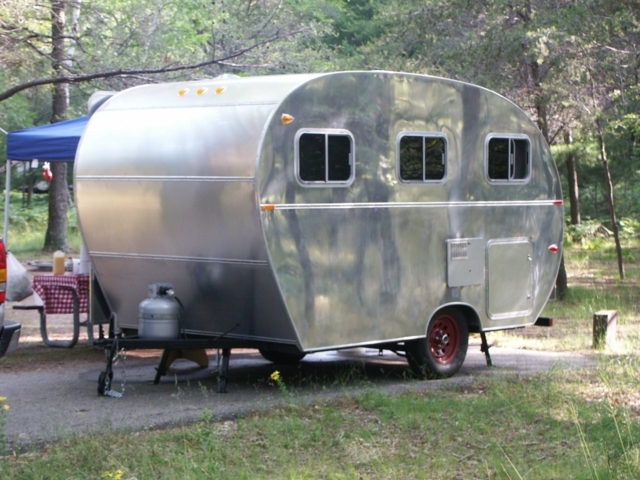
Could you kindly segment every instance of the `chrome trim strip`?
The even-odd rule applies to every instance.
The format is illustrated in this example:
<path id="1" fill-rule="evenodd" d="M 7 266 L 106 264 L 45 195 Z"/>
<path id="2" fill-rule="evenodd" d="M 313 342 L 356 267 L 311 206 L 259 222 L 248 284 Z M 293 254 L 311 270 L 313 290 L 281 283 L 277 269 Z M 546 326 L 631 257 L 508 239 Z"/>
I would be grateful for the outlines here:
<path id="1" fill-rule="evenodd" d="M 361 209 L 384 208 L 431 208 L 454 207 L 494 207 L 511 206 L 515 207 L 526 206 L 558 206 L 554 204 L 555 200 L 536 200 L 532 201 L 489 201 L 467 202 L 392 202 L 334 203 L 292 204 L 273 204 L 273 209 L 278 210 L 300 210 L 331 209 Z M 271 204 L 266 204 L 261 204 L 261 207 Z"/>
<path id="2" fill-rule="evenodd" d="M 425 339 L 424 335 L 400 337 L 385 340 L 375 340 L 355 343 L 343 344 L 335 346 L 316 347 L 312 348 L 304 349 L 304 352 L 310 354 L 318 352 L 341 350 L 356 348 L 372 348 L 376 349 L 380 344 L 390 344 L 404 342 L 419 339 Z"/>
<path id="3" fill-rule="evenodd" d="M 197 257 L 183 256 L 158 255 L 144 254 L 137 254 L 110 252 L 91 251 L 90 256 L 109 258 L 118 258 L 139 259 L 158 260 L 181 261 L 187 262 L 210 263 L 242 265 L 265 266 L 268 264 L 267 261 L 259 260 L 228 259 L 220 258 Z"/>
<path id="4" fill-rule="evenodd" d="M 221 337 L 224 333 L 224 338 L 233 339 L 252 341 L 259 341 L 272 343 L 285 344 L 299 346 L 298 342 L 291 340 L 285 340 L 278 338 L 253 335 L 238 334 L 219 332 L 206 331 L 191 329 L 185 329 L 186 334 L 200 335 L 210 337 Z"/>
<path id="5" fill-rule="evenodd" d="M 497 326 L 493 327 L 483 328 L 483 332 L 499 331 L 510 330 L 528 327 L 535 325 L 535 321 L 532 322 L 529 322 L 517 324 L 511 324 L 507 326 L 501 325 L 503 326 Z M 510 317 L 513 318 L 515 317 Z"/>
<path id="6" fill-rule="evenodd" d="M 186 182 L 254 182 L 256 177 L 250 176 L 145 176 L 140 175 L 136 176 L 114 175 L 107 175 L 103 176 L 97 175 L 81 175 L 76 176 L 76 180 L 103 181 L 148 181 L 152 182 L 156 181 L 179 182 L 183 181 Z"/>

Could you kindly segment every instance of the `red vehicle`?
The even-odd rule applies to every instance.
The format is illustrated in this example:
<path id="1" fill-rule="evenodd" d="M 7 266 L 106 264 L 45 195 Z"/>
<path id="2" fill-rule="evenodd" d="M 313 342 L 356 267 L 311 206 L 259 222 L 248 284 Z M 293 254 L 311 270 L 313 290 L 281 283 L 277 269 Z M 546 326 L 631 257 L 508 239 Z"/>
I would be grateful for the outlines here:
<path id="1" fill-rule="evenodd" d="M 0 237 L 0 357 L 15 350 L 17 347 L 20 335 L 21 325 L 18 323 L 5 320 L 5 308 L 7 277 L 7 251 L 3 239 Z"/>

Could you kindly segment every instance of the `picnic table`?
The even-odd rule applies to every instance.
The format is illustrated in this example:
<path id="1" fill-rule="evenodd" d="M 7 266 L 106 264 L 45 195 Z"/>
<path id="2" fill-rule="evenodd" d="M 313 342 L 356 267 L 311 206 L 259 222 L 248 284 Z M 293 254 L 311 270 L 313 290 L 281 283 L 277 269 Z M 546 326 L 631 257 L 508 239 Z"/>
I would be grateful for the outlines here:
<path id="1" fill-rule="evenodd" d="M 40 330 L 42 338 L 45 344 L 52 347 L 71 348 L 78 342 L 80 327 L 87 327 L 88 341 L 93 342 L 93 330 L 89 317 L 86 321 L 80 322 L 80 313 L 88 313 L 90 275 L 86 274 L 67 274 L 57 275 L 47 274 L 45 275 L 34 275 L 33 280 L 33 288 L 37 297 L 35 304 L 25 305 L 16 305 L 13 309 L 34 309 L 39 311 L 40 317 Z M 46 314 L 73 314 L 73 337 L 67 341 L 55 341 L 48 338 Z"/>

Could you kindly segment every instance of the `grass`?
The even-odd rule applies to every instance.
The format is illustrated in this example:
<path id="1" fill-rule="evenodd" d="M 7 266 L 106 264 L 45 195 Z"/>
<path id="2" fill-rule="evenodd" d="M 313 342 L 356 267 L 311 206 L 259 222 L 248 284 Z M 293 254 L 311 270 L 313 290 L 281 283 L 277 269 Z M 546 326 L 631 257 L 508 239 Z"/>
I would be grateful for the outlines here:
<path id="1" fill-rule="evenodd" d="M 10 251 L 20 260 L 45 258 L 49 259 L 51 253 L 42 253 L 43 249 L 48 215 L 48 194 L 38 194 L 32 196 L 31 204 L 27 206 L 20 192 L 11 192 L 10 199 L 10 212 L 8 238 Z M 76 212 L 73 205 L 69 207 L 67 237 L 69 246 L 73 252 L 79 252 L 82 240 L 78 225 Z M 4 219 L 4 194 L 0 199 L 0 210 Z"/>
<path id="2" fill-rule="evenodd" d="M 640 280 L 640 245 L 637 240 L 627 241 L 624 247 L 625 257 L 634 259 L 625 263 L 626 277 L 624 281 L 618 278 L 615 250 L 611 239 L 603 244 L 601 239 L 597 239 L 601 248 L 595 249 L 592 242 L 582 247 L 568 247 L 566 254 L 566 265 L 569 277 L 570 289 L 564 301 L 551 300 L 541 315 L 553 318 L 555 327 L 551 328 L 530 327 L 525 329 L 492 333 L 488 334 L 488 341 L 498 346 L 556 351 L 576 351 L 587 353 L 592 351 L 592 336 L 593 314 L 601 310 L 617 310 L 618 334 L 619 340 L 615 348 L 615 353 L 634 353 L 640 345 L 640 302 L 638 298 L 638 291 Z"/>
<path id="3" fill-rule="evenodd" d="M 635 373 L 640 365 L 637 357 L 603 358 L 597 370 L 586 372 L 558 369 L 531 377 L 507 376 L 490 380 L 479 379 L 467 387 L 390 396 L 374 389 L 334 401 L 305 404 L 297 403 L 229 421 L 217 421 L 205 412 L 197 424 L 168 430 L 69 438 L 38 452 L 21 453 L 5 459 L 0 478 L 107 478 L 121 470 L 122 478 L 185 479 L 210 478 L 420 478 L 533 478 L 556 479 L 579 478 L 638 478 L 640 474 L 640 425 L 638 421 L 640 406 L 624 385 L 635 380 Z"/>
<path id="4" fill-rule="evenodd" d="M 346 393 L 336 400 L 308 402 L 296 393 L 305 388 L 305 379 L 280 376 L 274 386 L 287 401 L 286 405 L 223 421 L 203 410 L 201 421 L 174 429 L 69 437 L 40 449 L 16 452 L 0 459 L 0 479 L 78 478 L 163 479 L 247 478 L 334 479 L 368 478 L 605 479 L 640 479 L 640 309 L 637 295 L 639 250 L 637 242 L 626 245 L 628 279 L 618 281 L 610 243 L 601 244 L 599 250 L 586 246 L 569 248 L 566 258 L 571 288 L 566 301 L 551 301 L 544 314 L 555 318 L 554 328 L 534 328 L 491 334 L 489 341 L 501 345 L 561 351 L 575 351 L 595 356 L 598 366 L 581 369 L 558 368 L 531 376 L 494 375 L 475 378 L 470 385 L 388 396 L 357 367 L 338 376 Z M 591 347 L 592 313 L 602 309 L 616 309 L 619 313 L 619 342 L 615 349 L 595 353 Z M 348 393 L 356 385 L 365 393 Z"/>

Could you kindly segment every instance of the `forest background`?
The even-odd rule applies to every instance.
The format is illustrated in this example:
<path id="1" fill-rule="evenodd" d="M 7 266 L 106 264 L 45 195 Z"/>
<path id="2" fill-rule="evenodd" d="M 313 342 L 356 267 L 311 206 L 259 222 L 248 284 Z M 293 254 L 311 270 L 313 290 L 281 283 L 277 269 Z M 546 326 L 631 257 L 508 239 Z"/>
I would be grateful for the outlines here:
<path id="1" fill-rule="evenodd" d="M 638 162 L 640 126 L 640 1 L 633 0 L 164 0 L 0 0 L 0 127 L 7 132 L 85 115 L 88 97 L 97 90 L 119 91 L 140 84 L 216 77 L 221 74 L 256 75 L 354 70 L 390 70 L 436 75 L 481 85 L 505 96 L 529 113 L 551 146 L 563 180 L 567 209 L 567 239 L 578 242 L 593 234 L 609 235 L 615 238 L 619 277 L 624 278 L 624 256 L 620 237 L 640 235 L 640 191 Z M 45 250 L 67 249 L 68 173 L 66 163 L 53 164 Z M 0 161 L 5 162 L 6 136 L 0 134 Z"/>

